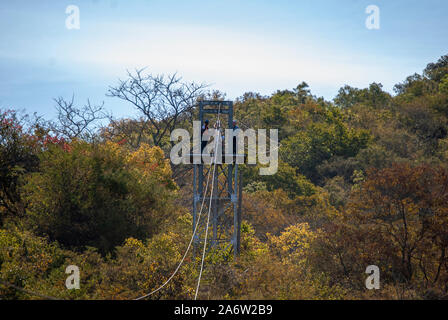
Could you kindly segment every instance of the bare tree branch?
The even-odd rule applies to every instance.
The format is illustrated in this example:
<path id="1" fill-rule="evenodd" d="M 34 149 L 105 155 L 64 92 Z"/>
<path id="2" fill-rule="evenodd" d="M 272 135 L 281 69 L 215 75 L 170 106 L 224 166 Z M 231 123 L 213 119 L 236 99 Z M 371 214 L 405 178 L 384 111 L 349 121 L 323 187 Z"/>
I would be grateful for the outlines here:
<path id="1" fill-rule="evenodd" d="M 148 132 L 152 139 L 152 143 L 157 146 L 161 146 L 163 138 L 167 136 L 177 126 L 180 116 L 192 112 L 197 100 L 202 94 L 207 85 L 203 84 L 189 83 L 182 82 L 182 78 L 175 73 L 167 76 L 163 75 L 153 75 L 144 73 L 145 69 L 139 69 L 132 73 L 128 71 L 128 76 L 127 80 L 119 80 L 119 84 L 115 87 L 110 87 L 107 96 L 119 98 L 132 104 L 140 113 L 142 122 L 140 127 L 141 131 L 137 140 L 138 144 L 140 143 L 143 130 Z"/>
<path id="2" fill-rule="evenodd" d="M 57 122 L 50 122 L 51 130 L 65 138 L 70 140 L 75 138 L 92 139 L 99 128 L 99 121 L 108 118 L 108 115 L 105 111 L 104 106 L 104 102 L 99 105 L 92 105 L 89 99 L 82 108 L 77 108 L 74 104 L 74 96 L 70 99 L 72 100 L 68 101 L 61 97 L 55 99 L 57 112 Z"/>

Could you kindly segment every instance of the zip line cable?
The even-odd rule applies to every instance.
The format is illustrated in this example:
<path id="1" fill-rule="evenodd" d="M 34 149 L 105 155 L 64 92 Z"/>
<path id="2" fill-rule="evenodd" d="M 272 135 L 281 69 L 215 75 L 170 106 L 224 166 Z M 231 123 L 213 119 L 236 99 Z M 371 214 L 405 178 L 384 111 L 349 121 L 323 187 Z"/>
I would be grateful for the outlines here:
<path id="1" fill-rule="evenodd" d="M 203 252 L 202 256 L 201 267 L 198 279 L 194 300 L 197 300 L 198 290 L 199 292 L 200 283 L 202 275 L 206 249 L 208 233 L 211 208 L 213 196 L 214 184 L 214 179 L 212 182 L 210 198 L 209 209 L 207 218 L 206 233 L 205 231 L 204 243 Z M 215 177 L 216 167 L 217 153 L 219 142 L 220 136 L 221 138 L 220 129 L 220 114 L 221 106 L 219 106 L 218 114 L 217 119 L 218 132 L 216 141 L 215 142 L 215 155 L 213 173 L 213 178 Z"/>
<path id="2" fill-rule="evenodd" d="M 177 273 L 184 261 L 190 249 L 199 224 L 200 223 L 200 219 L 204 205 L 205 200 L 208 189 L 210 177 L 211 170 L 209 170 L 205 189 L 203 198 L 197 221 L 191 238 L 188 246 L 180 262 L 177 267 L 173 273 L 164 284 L 163 283 L 160 287 L 145 295 L 132 300 L 139 300 L 144 299 L 148 297 L 157 292 L 167 285 Z"/>
<path id="3" fill-rule="evenodd" d="M 212 180 L 211 196 L 210 194 L 210 196 L 209 211 L 207 216 L 206 233 L 205 231 L 204 243 L 203 252 L 202 256 L 201 267 L 198 279 L 194 300 L 197 300 L 197 297 L 201 279 L 205 257 L 208 233 L 209 224 L 211 209 L 211 204 L 213 196 L 212 196 L 214 188 L 214 184 Z M 216 164 L 215 162 L 213 172 L 213 178 L 215 174 Z"/>
<path id="4" fill-rule="evenodd" d="M 212 170 L 210 169 L 207 176 L 207 180 L 205 189 L 197 221 L 191 238 L 188 246 L 180 262 L 177 267 L 173 273 L 164 284 L 163 284 L 158 288 L 147 294 L 137 298 L 133 299 L 134 300 L 141 300 L 146 298 L 152 295 L 157 292 L 163 288 L 172 280 L 179 270 L 183 263 L 190 249 L 192 244 L 200 222 L 200 218 L 203 210 L 205 200 L 208 189 L 210 178 L 210 174 Z M 214 161 L 216 164 L 216 155 L 217 153 L 215 149 L 215 161 Z M 215 170 L 213 170 L 213 178 L 214 180 Z M 212 183 L 212 191 L 213 189 L 213 181 Z M 218 115 L 218 122 L 219 120 L 219 113 Z M 207 228 L 208 226 L 208 221 L 207 223 Z"/>

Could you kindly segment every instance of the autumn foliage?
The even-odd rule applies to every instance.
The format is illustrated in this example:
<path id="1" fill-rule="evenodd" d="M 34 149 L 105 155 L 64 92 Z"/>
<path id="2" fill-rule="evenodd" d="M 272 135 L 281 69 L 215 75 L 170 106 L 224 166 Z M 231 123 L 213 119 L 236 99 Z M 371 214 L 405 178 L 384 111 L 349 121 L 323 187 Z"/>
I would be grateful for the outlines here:
<path id="1" fill-rule="evenodd" d="M 332 102 L 315 96 L 303 81 L 295 89 L 278 91 L 269 96 L 248 92 L 235 101 L 235 114 L 242 128 L 279 128 L 279 172 L 273 176 L 259 176 L 257 166 L 241 166 L 243 181 L 243 218 L 240 256 L 235 259 L 229 247 L 218 246 L 207 251 L 200 298 L 207 299 L 448 299 L 448 60 L 446 56 L 425 68 L 421 75 L 414 74 L 395 86 L 395 95 L 384 91 L 381 84 L 375 82 L 363 89 L 344 86 Z M 0 299 L 37 299 L 41 298 L 5 284 L 64 299 L 132 299 L 152 291 L 167 281 L 183 256 L 191 237 L 192 224 L 191 209 L 191 173 L 188 168 L 172 165 L 168 158 L 169 134 L 156 129 L 176 124 L 188 126 L 197 109 L 188 107 L 187 113 L 176 113 L 176 118 L 155 118 L 153 124 L 143 119 L 121 119 L 111 122 L 88 139 L 59 135 L 52 127 L 64 132 L 63 124 L 49 126 L 38 118 L 24 117 L 14 110 L 0 111 Z M 193 297 L 200 264 L 199 256 L 189 252 L 177 275 L 150 299 L 189 299 Z M 81 290 L 65 289 L 65 267 L 73 263 L 82 269 Z M 367 266 L 379 266 L 381 286 L 379 290 L 367 290 L 365 283 Z M 213 98 L 223 98 L 219 92 L 213 92 Z M 146 111 L 150 106 L 137 104 Z"/>

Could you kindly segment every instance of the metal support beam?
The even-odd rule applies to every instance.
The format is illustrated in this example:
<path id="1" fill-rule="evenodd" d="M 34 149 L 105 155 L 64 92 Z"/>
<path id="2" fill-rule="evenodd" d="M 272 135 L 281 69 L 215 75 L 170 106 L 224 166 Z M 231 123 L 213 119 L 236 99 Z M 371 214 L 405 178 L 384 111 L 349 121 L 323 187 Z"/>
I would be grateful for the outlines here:
<path id="1" fill-rule="evenodd" d="M 210 237 L 210 248 L 223 245 L 231 245 L 235 256 L 239 253 L 240 242 L 241 212 L 241 206 L 240 175 L 238 171 L 238 165 L 236 162 L 228 164 L 216 164 L 215 176 L 212 180 L 213 165 L 203 163 L 199 164 L 193 164 L 194 168 L 193 173 L 193 221 L 194 225 L 198 220 L 202 202 L 204 199 L 204 205 L 195 239 L 195 247 L 198 247 L 204 239 L 208 211 L 210 210 L 210 227 L 212 231 Z M 223 118 L 227 117 L 227 128 L 231 128 L 233 124 L 233 101 L 201 101 L 199 104 L 199 120 L 203 126 L 206 114 L 215 115 L 220 113 L 221 122 L 222 126 L 226 123 Z M 208 172 L 207 170 L 212 170 L 210 174 L 210 179 L 207 194 L 204 194 Z M 214 186 L 212 195 L 210 193 L 212 182 Z M 209 208 L 211 196 L 211 200 L 212 208 Z M 238 158 L 234 155 L 233 159 Z"/>

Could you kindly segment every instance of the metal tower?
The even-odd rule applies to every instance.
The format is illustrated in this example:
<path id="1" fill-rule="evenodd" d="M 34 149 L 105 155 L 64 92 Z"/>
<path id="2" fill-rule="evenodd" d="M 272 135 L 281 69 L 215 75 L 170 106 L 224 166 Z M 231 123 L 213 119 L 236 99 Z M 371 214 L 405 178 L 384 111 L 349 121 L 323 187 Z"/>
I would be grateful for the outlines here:
<path id="1" fill-rule="evenodd" d="M 210 209 L 209 239 L 207 240 L 210 244 L 209 249 L 218 246 L 227 248 L 231 246 L 236 257 L 239 254 L 240 248 L 241 210 L 242 192 L 241 175 L 238 170 L 238 163 L 234 160 L 238 157 L 233 154 L 233 163 L 224 164 L 216 164 L 215 174 L 213 177 L 213 165 L 203 163 L 197 164 L 193 164 L 194 168 L 193 189 L 193 231 L 197 222 L 202 203 L 204 204 L 197 231 L 195 236 L 194 243 L 196 248 L 204 239 L 208 212 Z M 199 101 L 199 120 L 203 126 L 206 114 L 220 115 L 220 122 L 223 130 L 226 116 L 228 128 L 232 128 L 233 122 L 233 102 L 229 101 Z M 207 195 L 204 195 L 208 174 L 211 169 L 209 185 Z M 214 184 L 213 193 L 210 200 L 210 192 L 212 183 Z M 209 207 L 211 202 L 211 210 Z"/>

